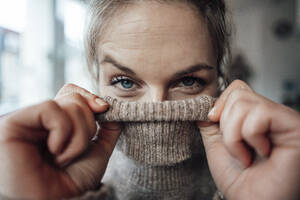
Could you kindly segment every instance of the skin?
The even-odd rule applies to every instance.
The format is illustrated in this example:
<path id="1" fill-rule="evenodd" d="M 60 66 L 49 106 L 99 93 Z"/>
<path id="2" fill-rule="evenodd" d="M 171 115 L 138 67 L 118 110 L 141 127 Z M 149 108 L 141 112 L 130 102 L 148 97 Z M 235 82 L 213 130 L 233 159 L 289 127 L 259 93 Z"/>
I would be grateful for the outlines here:
<path id="1" fill-rule="evenodd" d="M 131 5 L 123 8 L 116 14 L 118 17 L 113 18 L 104 35 L 100 42 L 98 50 L 99 54 L 100 72 L 100 94 L 107 95 L 131 101 L 155 101 L 174 100 L 192 98 L 202 94 L 206 94 L 215 96 L 217 91 L 217 79 L 216 60 L 212 46 L 211 39 L 206 25 L 202 17 L 196 14 L 191 8 L 184 4 L 174 3 L 172 5 L 149 2 L 144 2 Z M 112 85 L 111 80 L 120 77 L 125 78 L 134 85 L 128 89 L 123 86 L 124 81 Z M 197 81 L 203 81 L 199 84 L 196 82 L 190 86 L 182 83 L 186 81 Z M 192 69 L 194 69 L 192 73 L 182 73 Z M 155 15 L 152 14 L 155 9 Z"/>
<path id="2" fill-rule="evenodd" d="M 95 187 L 104 174 L 108 160 L 120 134 L 121 128 L 119 124 L 107 123 L 101 125 L 99 140 L 95 143 L 90 142 L 96 131 L 96 124 L 93 116 L 106 110 L 109 106 L 95 95 L 73 84 L 68 84 L 62 88 L 55 99 L 26 108 L 7 115 L 0 119 L 0 193 L 13 198 L 44 199 L 52 199 L 75 196 Z M 99 44 L 99 61 L 101 61 L 100 75 L 101 79 L 99 87 L 101 94 L 131 101 L 159 101 L 191 98 L 203 94 L 216 95 L 217 83 L 215 60 L 209 35 L 201 17 L 197 16 L 191 8 L 183 4 L 160 4 L 152 2 L 135 4 L 124 8 L 116 14 Z M 209 116 L 211 123 L 199 122 L 210 170 L 219 190 L 229 199 L 274 199 L 295 199 L 299 198 L 300 178 L 300 114 L 284 106 L 271 101 L 256 93 L 243 81 L 235 81 L 221 94 Z M 174 75 L 200 63 L 202 67 L 201 70 L 179 76 L 174 79 Z M 111 80 L 120 75 L 131 79 L 112 84 Z M 46 155 L 41 152 L 41 144 L 49 151 Z M 204 80 L 194 82 L 187 76 Z M 131 87 L 125 90 L 123 86 L 135 86 L 133 91 Z M 120 65 L 112 62 L 112 56 Z M 128 69 L 134 73 L 129 73 Z"/>

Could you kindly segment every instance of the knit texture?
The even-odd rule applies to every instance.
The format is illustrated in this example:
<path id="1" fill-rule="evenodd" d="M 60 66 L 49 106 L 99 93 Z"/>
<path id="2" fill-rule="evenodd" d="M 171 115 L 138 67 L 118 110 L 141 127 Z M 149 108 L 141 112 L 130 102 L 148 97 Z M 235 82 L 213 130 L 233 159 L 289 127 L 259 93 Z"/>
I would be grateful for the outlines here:
<path id="1" fill-rule="evenodd" d="M 134 160 L 144 164 L 157 166 L 172 165 L 191 158 L 193 154 L 200 153 L 203 149 L 201 142 L 201 136 L 195 121 L 207 121 L 207 115 L 214 102 L 214 98 L 207 96 L 201 96 L 197 98 L 177 101 L 151 102 L 133 102 L 119 101 L 110 97 L 104 97 L 103 99 L 110 104 L 110 108 L 106 113 L 98 115 L 97 118 L 100 122 L 111 121 L 124 122 L 124 127 L 117 145 L 117 148 Z"/>
<path id="2" fill-rule="evenodd" d="M 153 102 L 138 102 L 122 101 L 108 96 L 102 97 L 110 106 L 109 110 L 103 114 L 103 113 L 96 115 L 96 119 L 101 122 L 109 121 L 124 122 L 138 122 L 161 121 L 199 121 L 197 120 L 207 121 L 208 120 L 207 116 L 209 111 L 212 107 L 215 101 L 215 98 L 205 95 L 201 95 L 196 98 L 190 99 L 173 101 Z"/>
<path id="3" fill-rule="evenodd" d="M 212 199 L 214 193 L 216 188 L 210 174 L 208 167 L 200 133 L 195 121 L 208 121 L 207 115 L 214 103 L 215 99 L 208 96 L 200 96 L 193 99 L 175 101 L 153 102 L 131 102 L 121 101 L 108 97 L 102 97 L 110 105 L 110 109 L 106 113 L 101 114 L 96 117 L 100 122 L 111 121 L 123 122 L 123 130 L 112 157 L 103 181 L 112 187 L 115 195 L 115 199 L 122 200 L 132 200 L 139 199 L 152 200 L 156 199 L 173 200 Z"/>

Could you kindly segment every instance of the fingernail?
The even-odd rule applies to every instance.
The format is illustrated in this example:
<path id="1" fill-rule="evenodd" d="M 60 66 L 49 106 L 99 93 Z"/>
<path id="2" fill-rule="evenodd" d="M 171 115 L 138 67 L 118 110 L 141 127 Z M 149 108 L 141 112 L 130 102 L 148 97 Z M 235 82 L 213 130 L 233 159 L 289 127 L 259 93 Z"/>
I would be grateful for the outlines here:
<path id="1" fill-rule="evenodd" d="M 208 114 L 209 119 L 210 118 L 214 116 L 216 113 L 216 109 L 214 106 Z"/>
<path id="2" fill-rule="evenodd" d="M 108 104 L 101 99 L 100 98 L 96 98 L 95 101 L 98 105 L 103 106 L 107 106 Z"/>

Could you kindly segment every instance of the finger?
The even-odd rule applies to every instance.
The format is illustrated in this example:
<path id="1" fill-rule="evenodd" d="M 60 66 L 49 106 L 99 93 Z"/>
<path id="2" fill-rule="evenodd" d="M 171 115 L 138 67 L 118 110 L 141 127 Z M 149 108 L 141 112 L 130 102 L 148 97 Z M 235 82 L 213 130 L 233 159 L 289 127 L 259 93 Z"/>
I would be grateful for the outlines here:
<path id="1" fill-rule="evenodd" d="M 76 93 L 79 94 L 84 97 L 88 105 L 93 112 L 104 112 L 108 109 L 109 105 L 103 100 L 96 95 L 91 93 L 85 89 L 73 84 L 65 84 L 61 90 L 60 88 L 60 90 L 56 96 L 55 99 L 59 99 L 68 95 Z"/>
<path id="2" fill-rule="evenodd" d="M 96 185 L 98 185 L 103 176 L 106 169 L 107 164 L 121 132 L 121 128 L 120 124 L 116 123 L 108 122 L 108 123 L 100 125 L 99 138 L 97 142 L 93 144 L 87 153 L 75 162 L 68 166 L 66 170 L 76 184 L 77 185 L 85 190 L 89 190 L 94 189 Z"/>
<path id="3" fill-rule="evenodd" d="M 235 80 L 235 81 L 231 83 L 228 87 L 222 94 L 218 100 L 216 102 L 213 108 L 210 112 L 208 116 L 210 120 L 216 122 L 220 120 L 221 114 L 222 113 L 226 102 L 231 93 L 237 89 L 240 89 L 252 92 L 254 91 L 244 82 L 240 80 Z"/>
<path id="4" fill-rule="evenodd" d="M 72 108 L 68 108 L 68 107 L 70 104 L 74 104 L 74 107 L 78 107 L 73 109 L 79 109 L 82 111 L 81 113 L 85 119 L 87 123 L 86 124 L 89 130 L 88 133 L 91 134 L 90 137 L 93 137 L 96 131 L 96 123 L 95 118 L 93 113 L 89 108 L 86 102 L 84 97 L 77 93 L 74 93 L 69 95 L 68 94 L 67 98 L 64 98 L 58 101 L 58 104 L 64 109 L 71 115 L 76 115 L 76 111 L 75 113 L 72 113 Z M 84 125 L 83 122 L 82 125 Z"/>
<path id="5" fill-rule="evenodd" d="M 55 101 L 50 100 L 40 104 L 28 107 L 21 110 L 15 112 L 7 116 L 4 123 L 9 126 L 10 124 L 12 129 L 8 131 L 8 135 L 1 134 L 2 137 L 6 137 L 7 140 L 24 140 L 30 142 L 38 142 L 47 138 L 48 136 L 48 142 L 47 140 L 49 151 L 53 154 L 57 154 L 61 152 L 63 146 L 67 142 L 71 135 L 72 123 L 68 116 Z"/>
<path id="6" fill-rule="evenodd" d="M 228 105 L 227 104 L 222 114 L 220 122 L 220 126 L 221 130 L 223 133 L 223 137 L 224 143 L 226 148 L 232 156 L 236 158 L 243 166 L 248 167 L 251 163 L 251 153 L 249 148 L 248 150 L 248 146 L 244 143 L 241 130 L 245 119 L 251 107 L 251 103 L 250 103 L 246 101 L 238 101 L 234 104 Z"/>
<path id="7" fill-rule="evenodd" d="M 271 144 L 269 139 L 267 136 L 267 134 L 271 125 L 271 118 L 267 116 L 266 115 L 268 109 L 261 106 L 257 106 L 256 108 L 251 110 L 249 114 L 247 116 L 243 124 L 242 129 L 242 135 L 244 139 L 256 152 L 258 154 L 261 156 L 268 156 L 271 150 Z"/>
<path id="8" fill-rule="evenodd" d="M 220 132 L 219 125 L 218 123 L 210 122 L 205 122 L 199 121 L 198 124 L 199 129 L 202 137 L 202 139 L 205 145 L 209 150 L 210 148 L 210 147 L 215 145 L 216 144 L 221 144 L 222 140 L 222 136 Z"/>
<path id="9" fill-rule="evenodd" d="M 253 93 L 243 89 L 235 89 L 235 90 L 231 92 L 223 106 L 223 110 L 219 119 L 221 127 L 220 127 L 222 131 L 223 129 L 222 125 L 229 123 L 231 121 L 231 117 L 236 114 L 242 111 L 246 110 L 248 111 L 250 106 L 252 106 L 254 100 L 252 100 L 254 95 Z"/>
<path id="10" fill-rule="evenodd" d="M 222 134 L 217 123 L 206 126 L 199 126 L 203 142 L 205 149 L 206 155 L 211 173 L 218 188 L 222 188 L 224 190 L 222 192 L 226 191 L 228 183 L 233 183 L 239 175 L 243 167 L 237 164 L 236 159 L 229 153 L 224 144 Z"/>
<path id="11" fill-rule="evenodd" d="M 62 106 L 68 114 L 71 120 L 72 120 L 73 128 L 73 134 L 68 144 L 65 148 L 65 151 L 61 154 L 55 158 L 56 162 L 62 166 L 70 162 L 85 151 L 87 149 L 89 142 L 92 138 L 96 132 L 96 128 L 94 128 L 95 132 L 91 132 L 91 129 L 94 129 L 89 127 L 88 120 L 86 116 L 86 112 L 90 112 L 91 114 L 91 111 L 83 111 L 85 110 L 81 106 L 76 103 L 75 103 L 63 105 Z"/>
<path id="12" fill-rule="evenodd" d="M 122 127 L 120 123 L 112 122 L 107 122 L 105 123 L 100 124 L 101 129 L 100 127 L 99 142 L 98 142 L 102 147 L 104 157 L 105 155 L 108 159 L 109 158 L 116 144 L 118 138 L 119 138 L 121 131 L 121 127 Z"/>

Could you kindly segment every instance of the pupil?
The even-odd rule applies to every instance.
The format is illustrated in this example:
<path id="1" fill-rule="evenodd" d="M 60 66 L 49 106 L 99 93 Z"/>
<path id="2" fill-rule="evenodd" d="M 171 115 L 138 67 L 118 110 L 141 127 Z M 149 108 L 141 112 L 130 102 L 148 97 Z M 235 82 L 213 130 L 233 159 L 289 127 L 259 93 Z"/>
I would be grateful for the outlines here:
<path id="1" fill-rule="evenodd" d="M 123 87 L 127 89 L 132 88 L 133 84 L 132 81 L 127 80 L 123 80 L 121 83 Z"/>
<path id="2" fill-rule="evenodd" d="M 195 80 L 191 78 L 186 78 L 182 81 L 185 86 L 192 86 L 195 82 Z"/>

